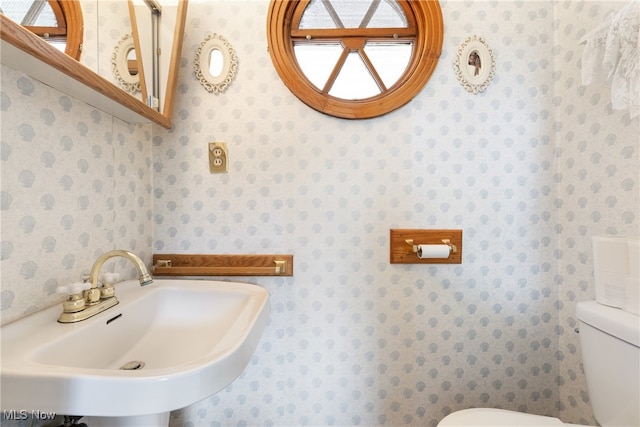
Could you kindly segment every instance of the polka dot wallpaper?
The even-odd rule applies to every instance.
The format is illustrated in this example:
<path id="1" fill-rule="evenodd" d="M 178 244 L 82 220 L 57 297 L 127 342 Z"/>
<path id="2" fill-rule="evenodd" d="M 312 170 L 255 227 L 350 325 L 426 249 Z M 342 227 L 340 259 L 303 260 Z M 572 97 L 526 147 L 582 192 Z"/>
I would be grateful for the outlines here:
<path id="1" fill-rule="evenodd" d="M 7 67 L 2 67 L 2 138 L 1 142 L 2 176 L 1 208 L 2 218 L 2 288 L 1 295 L 2 321 L 6 322 L 59 301 L 61 296 L 55 294 L 56 287 L 79 280 L 83 272 L 88 272 L 94 260 L 103 252 L 116 246 L 134 251 L 150 261 L 152 239 L 150 133 L 139 126 L 125 124 L 76 100 L 59 93 Z M 131 277 L 135 277 L 133 266 L 122 260 L 118 266 Z"/>
<path id="2" fill-rule="evenodd" d="M 173 129 L 126 124 L 6 67 L 2 67 L 2 253 L 2 319 L 4 323 L 59 301 L 52 293 L 56 285 L 75 280 L 100 252 L 117 247 L 133 250 L 149 262 L 152 253 L 294 253 L 295 275 L 289 278 L 248 278 L 270 290 L 272 313 L 260 344 L 244 374 L 220 393 L 171 415 L 171 426 L 309 426 L 436 425 L 448 412 L 470 407 L 496 407 L 560 417 L 565 422 L 593 424 L 576 332 L 575 303 L 594 298 L 590 241 L 592 234 L 639 234 L 638 145 L 639 122 L 626 111 L 612 111 L 606 85 L 580 85 L 581 37 L 626 2 L 538 1 L 440 1 L 446 30 L 442 55 L 432 78 L 420 94 L 406 106 L 378 119 L 351 121 L 328 117 L 306 107 L 285 88 L 271 65 L 264 32 L 268 0 L 190 0 Z M 389 228 L 459 228 L 465 233 L 462 265 L 390 265 Z M 206 35 L 221 33 L 233 46 L 239 58 L 237 77 L 223 94 L 211 95 L 198 82 L 192 67 L 195 52 Z M 496 76 L 485 92 L 474 96 L 461 87 L 452 68 L 458 46 L 473 33 L 484 36 L 496 55 Z M 207 143 L 225 140 L 229 149 L 229 173 L 209 174 Z"/>

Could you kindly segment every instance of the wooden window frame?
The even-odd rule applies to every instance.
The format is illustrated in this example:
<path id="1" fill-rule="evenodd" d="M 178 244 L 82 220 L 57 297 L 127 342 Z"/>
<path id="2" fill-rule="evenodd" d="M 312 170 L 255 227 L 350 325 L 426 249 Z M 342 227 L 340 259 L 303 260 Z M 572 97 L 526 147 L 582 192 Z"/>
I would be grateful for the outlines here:
<path id="1" fill-rule="evenodd" d="M 406 104 L 420 92 L 431 76 L 437 64 L 442 48 L 444 28 L 440 6 L 438 0 L 396 0 L 407 16 L 408 28 L 379 28 L 299 29 L 301 17 L 311 0 L 271 0 L 267 17 L 267 35 L 270 55 L 275 68 L 281 79 L 291 92 L 307 105 L 321 112 L 332 116 L 349 119 L 363 119 L 381 116 L 397 109 Z M 400 41 L 413 40 L 413 51 L 406 70 L 395 84 L 388 88 L 384 87 L 375 72 L 369 71 L 380 87 L 381 93 L 375 96 L 359 100 L 346 100 L 329 95 L 327 87 L 318 90 L 305 75 L 297 62 L 294 50 L 294 43 L 315 43 L 340 40 L 344 48 L 352 49 L 356 46 L 364 46 L 363 40 L 371 40 L 378 41 L 391 40 Z M 335 78 L 339 70 L 335 70 L 330 78 Z"/>
<path id="2" fill-rule="evenodd" d="M 65 54 L 77 60 L 81 59 L 80 58 L 82 47 L 84 26 L 82 12 L 79 0 L 49 0 L 48 2 L 55 16 L 58 23 L 58 27 L 25 26 L 26 29 L 43 38 L 53 38 L 66 36 L 66 43 Z"/>

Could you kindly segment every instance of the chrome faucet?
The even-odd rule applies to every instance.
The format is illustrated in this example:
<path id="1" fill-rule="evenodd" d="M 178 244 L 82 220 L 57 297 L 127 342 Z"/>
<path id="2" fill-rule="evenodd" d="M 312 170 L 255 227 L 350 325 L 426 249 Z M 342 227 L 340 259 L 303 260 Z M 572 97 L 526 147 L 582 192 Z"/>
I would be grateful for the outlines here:
<path id="1" fill-rule="evenodd" d="M 123 250 L 113 250 L 104 254 L 97 259 L 93 265 L 89 274 L 88 283 L 82 284 L 75 284 L 65 287 L 59 288 L 65 291 L 71 290 L 69 297 L 63 304 L 63 312 L 59 317 L 58 322 L 63 323 L 72 323 L 84 320 L 118 304 L 118 300 L 115 296 L 115 288 L 110 284 L 106 284 L 98 289 L 98 277 L 100 270 L 105 262 L 110 259 L 116 257 L 123 257 L 129 260 L 135 265 L 139 275 L 138 279 L 142 287 L 153 282 L 153 280 L 142 260 L 136 255 L 131 252 Z"/>

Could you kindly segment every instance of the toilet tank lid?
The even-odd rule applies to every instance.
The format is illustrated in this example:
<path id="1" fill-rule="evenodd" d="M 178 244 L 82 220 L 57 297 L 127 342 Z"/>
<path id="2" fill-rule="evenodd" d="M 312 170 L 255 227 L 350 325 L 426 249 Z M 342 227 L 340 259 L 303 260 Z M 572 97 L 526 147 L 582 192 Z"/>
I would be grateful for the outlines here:
<path id="1" fill-rule="evenodd" d="M 640 347 L 640 317 L 620 309 L 607 306 L 594 301 L 584 301 L 578 303 L 576 309 L 576 314 L 579 320 L 591 326 L 617 338 L 625 341 L 637 347 Z"/>
<path id="2" fill-rule="evenodd" d="M 508 410 L 488 408 L 472 408 L 454 412 L 445 417 L 438 425 L 438 427 L 467 427 L 471 426 L 478 427 L 526 427 L 561 426 L 564 424 L 557 418 L 549 417 L 518 412 Z"/>

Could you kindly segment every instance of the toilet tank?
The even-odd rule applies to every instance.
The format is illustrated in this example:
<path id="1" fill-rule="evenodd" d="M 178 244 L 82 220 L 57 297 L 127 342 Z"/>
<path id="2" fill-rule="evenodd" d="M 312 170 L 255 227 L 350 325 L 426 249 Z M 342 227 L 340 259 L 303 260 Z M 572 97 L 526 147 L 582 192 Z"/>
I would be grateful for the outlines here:
<path id="1" fill-rule="evenodd" d="M 586 301 L 577 304 L 576 314 L 579 320 L 579 333 L 584 369 L 590 398 L 595 417 L 602 427 L 615 426 L 640 426 L 640 317 L 623 310 L 602 305 L 594 301 Z"/>

